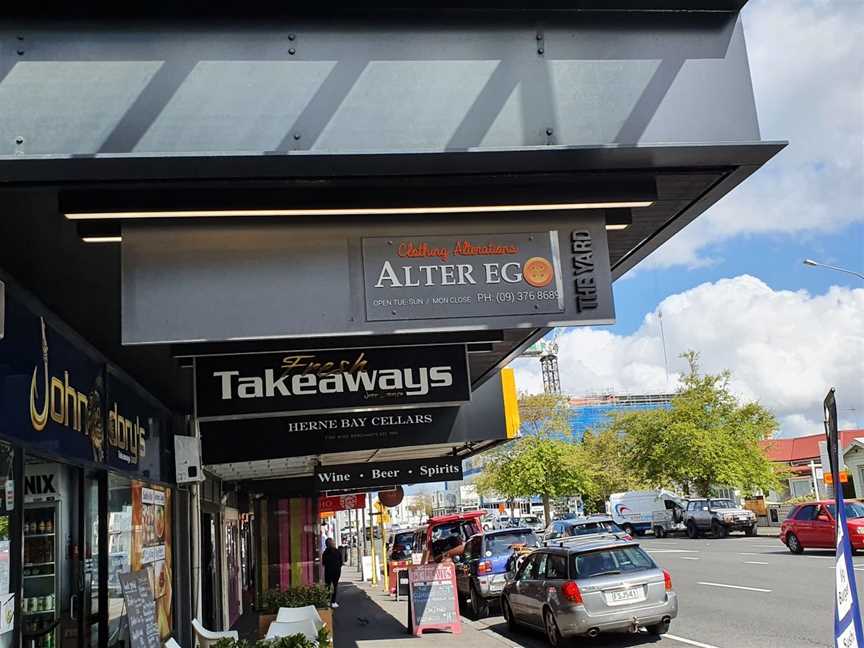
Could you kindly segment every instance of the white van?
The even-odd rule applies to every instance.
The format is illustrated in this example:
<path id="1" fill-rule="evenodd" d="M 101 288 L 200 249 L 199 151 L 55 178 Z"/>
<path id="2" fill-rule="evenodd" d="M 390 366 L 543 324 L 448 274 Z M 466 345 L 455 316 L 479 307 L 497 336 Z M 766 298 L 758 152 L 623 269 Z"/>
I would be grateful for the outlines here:
<path id="1" fill-rule="evenodd" d="M 620 526 L 630 534 L 640 535 L 651 529 L 654 514 L 672 510 L 677 507 L 683 510 L 686 504 L 686 499 L 667 491 L 661 490 L 657 491 L 635 491 L 611 494 L 606 504 L 607 513 Z"/>

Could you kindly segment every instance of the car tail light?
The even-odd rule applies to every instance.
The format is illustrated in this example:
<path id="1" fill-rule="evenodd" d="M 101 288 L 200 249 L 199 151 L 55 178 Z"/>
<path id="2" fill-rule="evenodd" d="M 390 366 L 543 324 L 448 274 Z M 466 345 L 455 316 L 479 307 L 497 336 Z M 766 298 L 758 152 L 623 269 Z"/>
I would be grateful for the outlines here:
<path id="1" fill-rule="evenodd" d="M 478 565 L 478 574 L 486 574 L 492 572 L 493 568 L 491 561 L 481 561 Z"/>
<path id="2" fill-rule="evenodd" d="M 665 569 L 663 571 L 664 577 L 665 591 L 672 591 L 672 581 L 670 573 Z"/>
<path id="3" fill-rule="evenodd" d="M 577 583 L 571 581 L 563 583 L 562 589 L 562 593 L 566 599 L 574 603 L 581 604 L 583 601 L 582 595 Z"/>

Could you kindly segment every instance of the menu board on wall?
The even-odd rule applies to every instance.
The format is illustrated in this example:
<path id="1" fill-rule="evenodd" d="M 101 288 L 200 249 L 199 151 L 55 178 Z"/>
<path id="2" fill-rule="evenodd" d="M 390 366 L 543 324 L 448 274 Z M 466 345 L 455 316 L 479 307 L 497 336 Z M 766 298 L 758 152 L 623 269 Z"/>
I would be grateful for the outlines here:
<path id="1" fill-rule="evenodd" d="M 159 634 L 163 639 L 170 636 L 172 625 L 172 576 L 173 572 L 171 546 L 171 490 L 147 486 L 140 482 L 132 481 L 132 501 L 133 535 L 131 569 L 135 572 L 141 571 L 146 574 L 151 594 L 156 603 L 156 616 Z"/>
<path id="2" fill-rule="evenodd" d="M 411 633 L 419 637 L 426 630 L 449 630 L 456 634 L 461 633 L 461 621 L 456 590 L 455 567 L 452 562 L 410 566 L 409 571 L 409 624 Z"/>
<path id="3" fill-rule="evenodd" d="M 146 572 L 133 572 L 119 576 L 123 592 L 128 618 L 129 639 L 131 648 L 161 648 L 160 633 L 155 621 L 156 613 L 156 603 L 153 599 Z"/>

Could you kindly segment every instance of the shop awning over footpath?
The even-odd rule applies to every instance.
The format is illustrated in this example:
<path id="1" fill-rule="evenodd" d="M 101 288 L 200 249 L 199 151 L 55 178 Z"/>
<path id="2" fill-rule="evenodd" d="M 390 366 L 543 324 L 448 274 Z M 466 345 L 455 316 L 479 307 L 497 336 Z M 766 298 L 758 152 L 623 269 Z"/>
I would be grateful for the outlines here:
<path id="1" fill-rule="evenodd" d="M 411 460 L 446 470 L 462 458 L 512 436 L 514 384 L 503 368 L 552 327 L 613 323 L 615 314 L 611 285 L 762 166 L 785 145 L 760 139 L 738 1 L 697 3 L 642 2 L 553 4 L 516 12 L 500 8 L 416 13 L 372 7 L 368 14 L 246 14 L 226 24 L 217 13 L 162 12 L 159 23 L 115 14 L 67 24 L 22 16 L 0 27 L 0 40 L 18 45 L 0 50 L 0 245 L 3 268 L 176 412 L 194 417 L 208 468 L 223 478 L 270 489 L 274 479 L 322 479 L 328 468 L 373 463 L 412 471 Z M 362 373 L 375 385 L 350 386 Z M 337 480 L 329 492 L 353 487 Z"/>

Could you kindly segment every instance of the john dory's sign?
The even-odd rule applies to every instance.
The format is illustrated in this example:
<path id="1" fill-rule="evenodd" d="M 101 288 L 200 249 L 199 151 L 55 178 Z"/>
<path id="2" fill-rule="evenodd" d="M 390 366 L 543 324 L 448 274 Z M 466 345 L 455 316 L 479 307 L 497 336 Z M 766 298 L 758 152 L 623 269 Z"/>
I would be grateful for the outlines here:
<path id="1" fill-rule="evenodd" d="M 363 260 L 366 294 L 367 320 L 420 319 L 549 313 L 560 313 L 564 311 L 558 232 L 540 232 L 472 235 L 459 237 L 441 236 L 385 237 L 363 239 Z"/>
<path id="2" fill-rule="evenodd" d="M 321 491 L 362 488 L 375 489 L 394 485 L 459 480 L 463 478 L 461 460 L 456 458 L 441 458 L 406 461 L 396 461 L 383 463 L 349 464 L 317 467 L 315 474 L 316 488 Z"/>
<path id="3" fill-rule="evenodd" d="M 196 359 L 196 388 L 198 415 L 200 419 L 248 418 L 317 412 L 364 409 L 391 409 L 414 405 L 449 405 L 471 400 L 465 347 L 458 344 L 431 347 L 408 347 L 289 352 L 285 353 L 203 357 Z"/>

